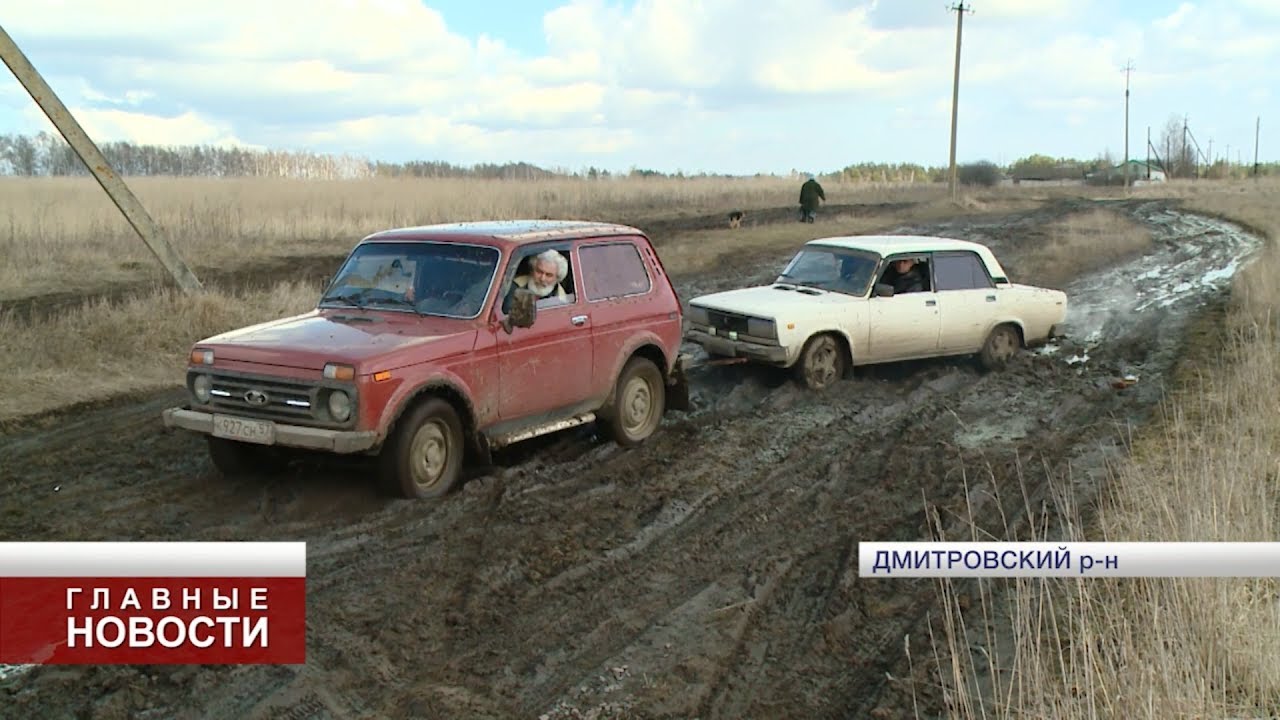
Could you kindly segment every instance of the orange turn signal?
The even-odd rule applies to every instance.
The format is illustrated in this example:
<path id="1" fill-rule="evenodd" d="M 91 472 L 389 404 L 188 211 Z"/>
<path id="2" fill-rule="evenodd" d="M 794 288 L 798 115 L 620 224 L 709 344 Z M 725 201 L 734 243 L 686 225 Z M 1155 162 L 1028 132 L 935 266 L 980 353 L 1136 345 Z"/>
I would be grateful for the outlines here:
<path id="1" fill-rule="evenodd" d="M 391 379 L 391 372 L 385 370 L 377 372 L 373 376 L 373 380 L 376 382 L 382 382 Z"/>

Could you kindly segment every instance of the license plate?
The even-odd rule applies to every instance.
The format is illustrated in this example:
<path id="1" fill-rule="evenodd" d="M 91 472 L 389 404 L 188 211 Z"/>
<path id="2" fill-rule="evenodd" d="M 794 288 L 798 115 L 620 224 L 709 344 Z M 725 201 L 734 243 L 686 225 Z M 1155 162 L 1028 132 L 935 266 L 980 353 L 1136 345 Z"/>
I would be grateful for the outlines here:
<path id="1" fill-rule="evenodd" d="M 269 445 L 274 443 L 274 433 L 275 427 L 273 422 L 220 415 L 214 415 L 212 435 L 218 437 L 260 444 Z"/>

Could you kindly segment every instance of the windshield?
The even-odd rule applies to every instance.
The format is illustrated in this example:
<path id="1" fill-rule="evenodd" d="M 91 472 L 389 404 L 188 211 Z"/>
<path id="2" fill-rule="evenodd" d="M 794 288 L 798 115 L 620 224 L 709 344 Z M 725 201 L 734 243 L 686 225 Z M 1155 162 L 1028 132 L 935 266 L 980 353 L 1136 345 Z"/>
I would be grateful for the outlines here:
<path id="1" fill-rule="evenodd" d="M 813 287 L 858 296 L 865 296 L 878 263 L 878 257 L 870 253 L 839 248 L 826 248 L 811 246 L 803 249 L 792 259 L 776 282 Z"/>
<path id="2" fill-rule="evenodd" d="M 417 242 L 369 243 L 359 246 L 339 271 L 334 282 L 320 302 L 321 307 L 352 306 L 366 308 L 388 309 L 459 318 L 471 318 L 480 314 L 501 254 L 496 248 L 452 243 Z"/>

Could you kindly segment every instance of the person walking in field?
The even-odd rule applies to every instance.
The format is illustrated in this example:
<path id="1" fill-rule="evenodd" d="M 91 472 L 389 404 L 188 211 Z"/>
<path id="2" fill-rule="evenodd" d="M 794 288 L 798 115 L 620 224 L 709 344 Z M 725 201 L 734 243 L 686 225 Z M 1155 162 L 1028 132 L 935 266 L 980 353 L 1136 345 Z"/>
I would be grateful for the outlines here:
<path id="1" fill-rule="evenodd" d="M 801 188 L 799 202 L 801 209 L 800 219 L 802 222 L 813 223 L 816 217 L 816 211 L 821 201 L 825 201 L 825 194 L 823 188 L 811 174 Z"/>

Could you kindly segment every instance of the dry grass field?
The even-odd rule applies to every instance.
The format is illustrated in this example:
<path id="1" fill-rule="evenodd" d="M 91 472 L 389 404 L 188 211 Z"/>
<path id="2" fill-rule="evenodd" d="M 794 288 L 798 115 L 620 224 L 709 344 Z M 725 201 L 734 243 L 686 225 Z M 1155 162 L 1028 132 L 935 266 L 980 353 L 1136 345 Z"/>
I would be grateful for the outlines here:
<path id="1" fill-rule="evenodd" d="M 265 258 L 344 255 L 361 236 L 390 227 L 481 219 L 539 218 L 598 219 L 637 224 L 696 216 L 726 217 L 731 209 L 796 208 L 799 180 L 770 178 L 637 178 L 590 180 L 516 181 L 449 179 L 381 179 L 350 181 L 297 181 L 262 179 L 134 178 L 128 182 L 175 248 L 192 267 L 231 270 L 261 262 Z M 90 291 L 110 283 L 164 279 L 154 258 L 98 185 L 88 178 L 0 178 L 0 302 L 35 295 Z M 916 219 L 959 211 L 979 212 L 1048 195 L 1002 188 L 978 193 L 958 204 L 946 200 L 946 186 L 827 183 L 829 205 L 916 202 Z"/>
<path id="2" fill-rule="evenodd" d="M 1270 718 L 1280 704 L 1280 663 L 1274 651 L 1280 640 L 1280 582 L 1269 578 L 1135 578 L 1131 579 L 1023 579 L 982 583 L 982 615 L 1005 618 L 993 630 L 1008 640 L 996 673 L 985 671 L 987 660 L 958 649 L 958 615 L 949 617 L 938 643 L 948 647 L 944 682 L 953 689 L 951 717 L 1042 718 Z M 1097 541 L 1280 541 L 1275 515 L 1280 506 L 1280 395 L 1273 391 L 1280 383 L 1280 252 L 1274 242 L 1280 235 L 1280 183 L 1247 181 L 1226 185 L 1186 184 L 1165 189 L 1167 193 L 1185 198 L 1187 208 L 1239 222 L 1266 236 L 1270 242 L 1254 263 L 1237 275 L 1228 309 L 1202 319 L 1180 373 L 1180 386 L 1168 397 L 1162 421 L 1135 432 L 1129 458 L 1113 467 L 1107 491 L 1096 508 L 1077 508 L 1063 491 L 1047 515 L 1066 520 L 1066 533 L 1026 539 Z M 942 582 L 942 594 L 953 606 L 959 598 Z"/>

